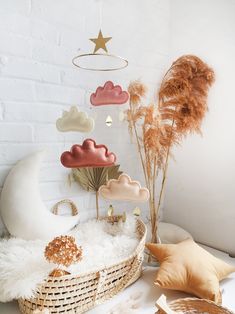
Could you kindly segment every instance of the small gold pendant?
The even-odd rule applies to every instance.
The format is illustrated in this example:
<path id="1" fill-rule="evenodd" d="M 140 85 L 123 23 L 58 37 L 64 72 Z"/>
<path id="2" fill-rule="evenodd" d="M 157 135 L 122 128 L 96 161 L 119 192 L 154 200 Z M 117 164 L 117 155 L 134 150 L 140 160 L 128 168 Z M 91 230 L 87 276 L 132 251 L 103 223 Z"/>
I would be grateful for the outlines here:
<path id="1" fill-rule="evenodd" d="M 106 119 L 106 124 L 109 128 L 111 126 L 113 121 L 111 116 L 109 114 Z"/>

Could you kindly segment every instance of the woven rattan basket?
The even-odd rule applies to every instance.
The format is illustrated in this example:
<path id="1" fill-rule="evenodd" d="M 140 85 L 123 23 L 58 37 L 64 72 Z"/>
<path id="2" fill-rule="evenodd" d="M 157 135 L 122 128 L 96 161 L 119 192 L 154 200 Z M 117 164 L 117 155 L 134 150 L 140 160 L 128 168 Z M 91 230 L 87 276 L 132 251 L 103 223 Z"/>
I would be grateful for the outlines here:
<path id="1" fill-rule="evenodd" d="M 136 231 L 139 237 L 139 243 L 132 255 L 127 259 L 103 269 L 78 276 L 70 275 L 59 277 L 49 277 L 47 281 L 43 284 L 41 286 L 38 293 L 31 299 L 19 299 L 18 301 L 21 313 L 30 314 L 37 308 L 42 309 L 43 307 L 49 309 L 51 314 L 56 313 L 83 313 L 97 305 L 112 297 L 138 279 L 141 274 L 145 242 L 146 234 L 146 228 L 144 224 L 141 220 L 137 219 L 136 224 Z"/>
<path id="2" fill-rule="evenodd" d="M 174 311 L 177 313 L 179 312 L 187 314 L 233 314 L 235 313 L 231 311 L 223 307 L 222 307 L 211 301 L 203 299 L 191 298 L 181 298 L 183 299 L 178 299 L 169 303 L 169 307 Z M 159 314 L 165 314 L 165 312 L 161 310 L 160 310 L 156 313 Z"/>

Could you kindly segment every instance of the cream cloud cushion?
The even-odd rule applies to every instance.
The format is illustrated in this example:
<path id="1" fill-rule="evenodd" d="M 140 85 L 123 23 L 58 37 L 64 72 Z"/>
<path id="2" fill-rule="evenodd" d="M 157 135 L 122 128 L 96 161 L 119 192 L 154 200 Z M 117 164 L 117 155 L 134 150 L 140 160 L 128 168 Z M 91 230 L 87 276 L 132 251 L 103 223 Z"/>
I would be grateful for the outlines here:
<path id="1" fill-rule="evenodd" d="M 79 111 L 76 106 L 72 106 L 69 111 L 64 111 L 61 117 L 57 119 L 56 124 L 57 129 L 61 132 L 75 131 L 80 132 L 91 132 L 94 128 L 94 119 L 90 117 L 89 117 L 87 113 L 82 111 Z"/>

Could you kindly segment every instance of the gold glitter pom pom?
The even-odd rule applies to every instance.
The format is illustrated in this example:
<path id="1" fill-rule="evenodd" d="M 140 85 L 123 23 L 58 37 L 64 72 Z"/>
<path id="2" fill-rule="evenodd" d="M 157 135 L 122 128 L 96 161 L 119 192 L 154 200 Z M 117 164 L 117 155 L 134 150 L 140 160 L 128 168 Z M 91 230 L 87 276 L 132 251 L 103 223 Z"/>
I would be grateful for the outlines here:
<path id="1" fill-rule="evenodd" d="M 67 267 L 74 263 L 79 262 L 82 258 L 82 248 L 77 246 L 75 242 L 75 238 L 71 236 L 61 236 L 57 237 L 53 240 L 46 246 L 44 254 L 46 258 L 48 261 L 56 264 L 65 266 Z"/>

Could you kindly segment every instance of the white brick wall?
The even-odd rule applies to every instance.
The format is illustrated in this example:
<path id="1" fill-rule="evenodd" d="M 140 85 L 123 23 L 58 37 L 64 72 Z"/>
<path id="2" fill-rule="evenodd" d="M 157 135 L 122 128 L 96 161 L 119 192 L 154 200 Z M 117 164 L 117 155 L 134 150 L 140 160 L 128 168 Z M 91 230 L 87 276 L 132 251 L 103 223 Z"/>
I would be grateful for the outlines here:
<path id="1" fill-rule="evenodd" d="M 108 45 L 110 52 L 126 57 L 129 61 L 129 67 L 124 70 L 111 73 L 95 73 L 78 70 L 71 63 L 71 59 L 79 52 L 89 52 L 93 51 L 93 45 L 88 39 L 97 35 L 99 28 L 99 11 L 100 1 L 94 0 L 0 0 L 0 189 L 9 170 L 15 162 L 30 153 L 46 147 L 48 153 L 40 174 L 40 186 L 43 198 L 49 207 L 56 201 L 64 197 L 70 197 L 76 201 L 83 220 L 95 214 L 94 208 L 94 197 L 83 191 L 76 185 L 70 188 L 66 180 L 68 171 L 60 165 L 59 159 L 61 152 L 70 148 L 73 143 L 81 143 L 85 137 L 92 137 L 99 143 L 105 143 L 110 149 L 116 153 L 122 169 L 128 172 L 136 178 L 142 179 L 139 162 L 135 162 L 136 157 L 135 146 L 131 145 L 126 126 L 118 121 L 119 107 L 103 108 L 91 108 L 89 101 L 90 94 L 97 86 L 103 84 L 108 78 L 126 87 L 131 79 L 141 78 L 149 84 L 150 88 L 149 95 L 153 97 L 154 91 L 165 69 L 168 55 L 169 9 L 168 0 L 118 0 L 103 1 L 103 11 L 102 28 L 104 35 L 114 37 Z M 77 134 L 60 134 L 55 127 L 55 120 L 60 116 L 63 109 L 67 108 L 71 105 L 78 105 L 87 111 L 96 118 L 96 130 L 91 135 Z M 113 119 L 113 126 L 108 129 L 104 121 L 109 113 Z M 0 221 L 0 233 L 3 228 Z"/>

